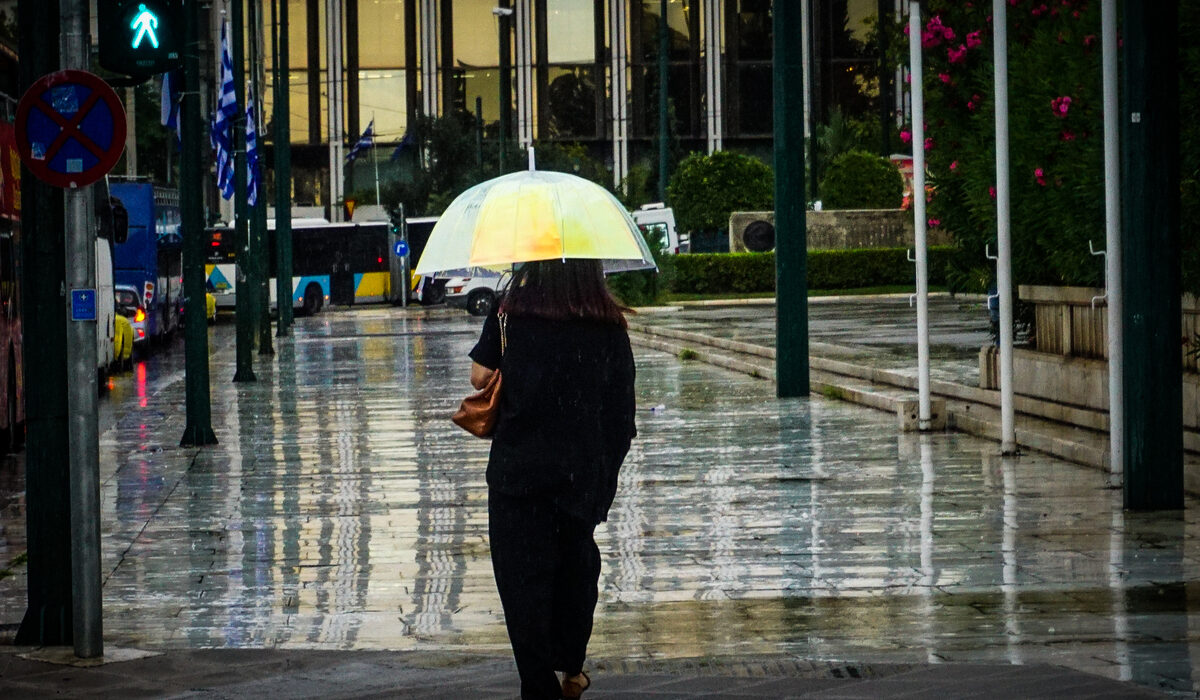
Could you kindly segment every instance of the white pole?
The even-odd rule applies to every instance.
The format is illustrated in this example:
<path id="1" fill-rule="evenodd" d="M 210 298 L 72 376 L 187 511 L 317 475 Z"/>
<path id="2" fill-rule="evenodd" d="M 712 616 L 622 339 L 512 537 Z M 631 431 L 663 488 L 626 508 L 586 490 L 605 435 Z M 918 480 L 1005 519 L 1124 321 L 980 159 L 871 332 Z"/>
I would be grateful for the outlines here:
<path id="1" fill-rule="evenodd" d="M 372 141 L 372 157 L 374 168 L 376 199 L 376 205 L 381 207 L 381 202 L 379 176 L 377 154 L 378 130 L 373 127 L 375 115 L 372 111 L 371 125 L 373 130 Z"/>
<path id="2" fill-rule="evenodd" d="M 1106 279 L 1107 295 L 1110 444 L 1110 486 L 1118 487 L 1123 485 L 1124 436 L 1123 359 L 1122 281 L 1121 276 L 1122 260 L 1120 214 L 1120 178 L 1118 110 L 1116 0 L 1102 0 L 1102 55 L 1106 222 Z"/>
<path id="3" fill-rule="evenodd" d="M 527 148 L 528 170 L 532 171 L 536 170 L 535 153 L 534 146 L 530 145 Z"/>
<path id="4" fill-rule="evenodd" d="M 928 283 L 928 267 L 926 237 L 925 164 L 924 146 L 925 140 L 922 78 L 923 74 L 922 61 L 920 4 L 915 0 L 909 3 L 909 42 L 912 106 L 912 140 L 914 181 L 912 197 L 914 217 L 916 280 L 917 329 L 919 406 L 918 427 L 922 430 L 929 430 L 931 423 Z"/>
<path id="5" fill-rule="evenodd" d="M 997 288 L 1000 317 L 999 321 L 1001 414 L 1001 450 L 1004 455 L 1016 453 L 1014 405 L 1013 401 L 1013 300 L 1011 275 L 1010 200 L 1009 169 L 1009 123 L 1006 9 L 1005 0 L 993 0 L 996 166 L 997 242 Z"/>

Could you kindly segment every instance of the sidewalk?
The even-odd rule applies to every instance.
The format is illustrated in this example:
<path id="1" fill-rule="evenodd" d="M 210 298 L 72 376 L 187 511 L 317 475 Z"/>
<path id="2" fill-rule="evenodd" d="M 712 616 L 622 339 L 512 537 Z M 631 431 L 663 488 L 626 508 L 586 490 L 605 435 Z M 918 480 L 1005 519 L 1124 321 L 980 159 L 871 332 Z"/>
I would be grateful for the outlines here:
<path id="1" fill-rule="evenodd" d="M 605 566 L 588 665 L 596 685 L 585 697 L 1023 697 L 1144 697 L 1156 691 L 1195 696 L 1195 582 L 1200 580 L 1200 518 L 1186 513 L 1126 514 L 1101 473 L 1038 454 L 1001 459 L 990 442 L 959 433 L 899 434 L 894 416 L 822 397 L 778 400 L 770 382 L 638 347 L 638 438 L 624 466 L 611 518 L 596 531 Z M 106 647 L 162 654 L 83 670 L 22 658 L 12 646 L 0 652 L 0 696 L 391 697 L 513 697 L 516 687 L 487 548 L 485 467 L 489 443 L 472 439 L 446 420 L 467 389 L 468 352 L 480 322 L 463 314 L 366 307 L 300 319 L 293 338 L 277 340 L 275 358 L 256 358 L 257 383 L 234 385 L 233 324 L 217 324 L 211 332 L 213 426 L 221 444 L 203 449 L 176 448 L 183 426 L 182 353 L 160 357 L 117 380 L 105 403 L 101 427 L 102 572 Z M 0 563 L 25 550 L 20 498 L 0 510 Z M 25 610 L 23 569 L 0 581 L 0 621 L 11 631 Z M 20 459 L 0 462 L 0 485 L 19 481 Z M 727 317 L 713 324 L 756 333 L 750 320 Z"/>

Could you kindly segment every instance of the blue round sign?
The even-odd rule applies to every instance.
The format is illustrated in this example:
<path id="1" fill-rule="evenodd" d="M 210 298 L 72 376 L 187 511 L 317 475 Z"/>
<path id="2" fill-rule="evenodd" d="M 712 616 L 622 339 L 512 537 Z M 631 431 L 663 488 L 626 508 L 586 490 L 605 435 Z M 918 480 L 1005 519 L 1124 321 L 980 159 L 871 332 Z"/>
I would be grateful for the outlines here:
<path id="1" fill-rule="evenodd" d="M 406 241 L 400 240 L 395 243 L 394 248 L 394 252 L 397 257 L 402 257 L 408 254 L 409 249 L 408 245 Z"/>

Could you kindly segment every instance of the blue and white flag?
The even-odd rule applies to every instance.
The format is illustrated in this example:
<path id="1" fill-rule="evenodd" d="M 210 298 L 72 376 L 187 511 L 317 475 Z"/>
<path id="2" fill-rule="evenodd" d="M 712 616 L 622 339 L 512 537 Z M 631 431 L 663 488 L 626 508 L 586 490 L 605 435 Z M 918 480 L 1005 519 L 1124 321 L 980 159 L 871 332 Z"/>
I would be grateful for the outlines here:
<path id="1" fill-rule="evenodd" d="M 260 153 L 258 143 L 255 109 L 252 93 L 247 95 L 246 124 L 246 156 L 247 178 L 247 201 L 250 206 L 256 206 L 261 178 L 260 159 Z"/>
<path id="2" fill-rule="evenodd" d="M 161 102 L 161 111 L 160 120 L 162 125 L 175 132 L 177 143 L 181 141 L 180 124 L 180 107 L 182 74 L 177 70 L 164 73 L 162 79 Z"/>
<path id="3" fill-rule="evenodd" d="M 373 141 L 374 137 L 373 130 L 373 119 L 352 148 L 345 157 L 347 163 L 352 163 L 357 157 L 359 153 L 365 149 L 374 147 Z"/>
<path id="4" fill-rule="evenodd" d="M 409 148 L 415 146 L 415 141 L 409 132 L 406 132 L 391 154 L 390 160 L 394 161 L 399 158 L 404 151 Z"/>
<path id="5" fill-rule="evenodd" d="M 232 123 L 238 113 L 234 83 L 233 64 L 228 41 L 228 21 L 221 25 L 221 51 L 220 88 L 211 136 L 217 157 L 218 186 L 224 199 L 231 199 L 234 194 L 234 177 Z"/>

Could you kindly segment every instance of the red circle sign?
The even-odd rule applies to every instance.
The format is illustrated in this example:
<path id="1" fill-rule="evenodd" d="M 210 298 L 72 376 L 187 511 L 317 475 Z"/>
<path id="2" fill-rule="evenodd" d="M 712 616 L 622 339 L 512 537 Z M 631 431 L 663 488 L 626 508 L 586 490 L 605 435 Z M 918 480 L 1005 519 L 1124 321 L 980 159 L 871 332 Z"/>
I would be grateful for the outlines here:
<path id="1" fill-rule="evenodd" d="M 125 114 L 120 99 L 104 80 L 86 71 L 68 69 L 45 75 L 33 83 L 18 102 L 15 126 L 18 156 L 37 178 L 54 186 L 68 188 L 87 186 L 103 177 L 118 161 L 125 145 L 126 129 Z"/>

